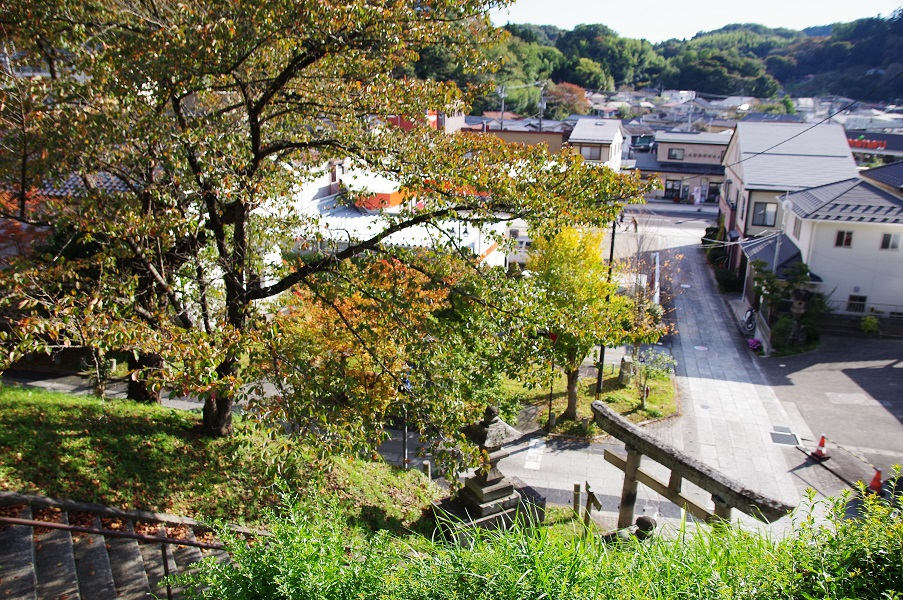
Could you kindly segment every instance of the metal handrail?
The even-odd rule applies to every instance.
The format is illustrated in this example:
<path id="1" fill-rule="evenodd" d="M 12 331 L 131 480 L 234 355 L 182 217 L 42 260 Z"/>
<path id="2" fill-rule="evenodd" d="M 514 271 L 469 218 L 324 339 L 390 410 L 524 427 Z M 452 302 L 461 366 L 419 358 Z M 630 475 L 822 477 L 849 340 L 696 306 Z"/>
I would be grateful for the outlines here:
<path id="1" fill-rule="evenodd" d="M 208 549 L 224 549 L 224 545 L 217 543 L 200 542 L 193 540 L 171 538 L 164 536 L 153 536 L 135 533 L 85 527 L 61 523 L 0 516 L 0 523 L 26 526 L 34 528 L 39 527 L 62 530 L 72 532 L 101 535 L 108 537 L 132 539 L 142 543 L 160 543 L 164 575 L 168 580 L 169 574 L 169 565 L 166 547 L 171 544 Z M 172 593 L 171 584 L 166 582 L 167 599 L 172 600 Z"/>
<path id="2" fill-rule="evenodd" d="M 133 539 L 143 542 L 152 543 L 174 544 L 209 549 L 224 549 L 224 545 L 217 543 L 211 543 L 160 536 L 153 536 L 142 534 L 104 529 L 91 528 L 61 523 L 6 517 L 0 516 L 0 523 L 38 527 L 44 527 L 82 533 L 95 534 L 110 537 Z"/>

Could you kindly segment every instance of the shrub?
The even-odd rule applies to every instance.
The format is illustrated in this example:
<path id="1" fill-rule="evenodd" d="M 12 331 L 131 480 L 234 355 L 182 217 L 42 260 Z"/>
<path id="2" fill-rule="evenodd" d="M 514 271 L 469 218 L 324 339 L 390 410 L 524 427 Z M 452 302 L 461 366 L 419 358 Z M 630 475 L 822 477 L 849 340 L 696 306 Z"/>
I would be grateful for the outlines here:
<path id="1" fill-rule="evenodd" d="M 706 250 L 706 258 L 709 263 L 716 267 L 725 263 L 727 258 L 727 251 L 722 245 L 711 245 Z"/>
<path id="2" fill-rule="evenodd" d="M 763 348 L 762 342 L 756 338 L 752 338 L 747 341 L 749 349 L 755 352 L 761 352 Z"/>
<path id="3" fill-rule="evenodd" d="M 709 246 L 713 245 L 718 238 L 720 231 L 720 226 L 712 226 L 706 228 L 702 241 L 703 246 Z"/>
<path id="4" fill-rule="evenodd" d="M 791 337 L 794 325 L 794 321 L 789 315 L 784 315 L 777 320 L 771 327 L 771 344 L 776 348 L 783 348 L 789 346 L 791 342 Z"/>
<path id="5" fill-rule="evenodd" d="M 862 317 L 860 323 L 860 328 L 864 333 L 869 334 L 873 334 L 878 333 L 879 329 L 879 322 L 876 316 L 867 315 Z"/>
<path id="6" fill-rule="evenodd" d="M 727 293 L 737 292 L 742 290 L 742 282 L 740 277 L 731 269 L 715 269 L 715 275 L 718 286 L 720 292 Z"/>

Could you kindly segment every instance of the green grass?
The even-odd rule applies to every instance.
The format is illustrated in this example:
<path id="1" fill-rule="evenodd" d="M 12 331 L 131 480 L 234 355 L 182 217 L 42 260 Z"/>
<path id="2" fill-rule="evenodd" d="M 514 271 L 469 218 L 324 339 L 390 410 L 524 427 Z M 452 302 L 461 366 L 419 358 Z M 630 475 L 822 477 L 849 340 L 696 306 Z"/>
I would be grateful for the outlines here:
<path id="1" fill-rule="evenodd" d="M 198 414 L 120 400 L 107 400 L 5 386 L 0 389 L 0 489 L 65 498 L 123 508 L 166 512 L 195 517 L 219 518 L 234 522 L 258 522 L 267 507 L 277 506 L 280 495 L 274 482 L 281 476 L 290 488 L 309 494 L 327 493 L 338 500 L 352 518 L 370 527 L 402 530 L 419 522 L 424 507 L 441 492 L 418 472 L 403 472 L 384 464 L 358 460 L 316 460 L 305 449 L 268 443 L 249 423 L 237 420 L 235 436 L 222 439 L 205 438 L 198 434 Z"/>
<path id="2" fill-rule="evenodd" d="M 345 528 L 333 507 L 319 503 L 299 503 L 267 526 L 275 535 L 265 543 L 249 545 L 241 538 L 228 542 L 234 558 L 231 564 L 207 562 L 198 574 L 186 576 L 202 590 L 197 597 L 274 599 L 278 598 L 432 600 L 481 600 L 542 599 L 546 600 L 735 599 L 763 600 L 872 598 L 890 600 L 903 598 L 903 566 L 899 560 L 903 541 L 903 521 L 892 504 L 872 496 L 867 498 L 858 519 L 844 519 L 844 500 L 825 502 L 826 524 L 807 519 L 796 522 L 787 538 L 776 539 L 726 524 L 673 531 L 671 537 L 659 536 L 645 542 L 630 540 L 606 545 L 596 537 L 576 539 L 554 535 L 547 529 L 479 532 L 464 547 L 416 535 L 402 539 Z"/>
<path id="3" fill-rule="evenodd" d="M 673 382 L 670 378 L 650 379 L 646 382 L 651 390 L 644 409 L 640 407 L 639 393 L 636 387 L 619 384 L 617 372 L 604 375 L 602 399 L 609 407 L 631 421 L 637 423 L 677 413 L 677 401 Z M 574 421 L 558 421 L 552 432 L 588 438 L 603 433 L 593 421 L 593 416 L 590 406 L 595 399 L 596 379 L 591 377 L 581 379 L 578 385 L 578 418 Z M 516 381 L 508 380 L 504 384 L 504 392 L 523 406 L 532 406 L 535 410 L 534 426 L 544 428 L 547 424 L 550 389 L 528 389 Z M 565 410 L 567 404 L 565 376 L 559 372 L 555 377 L 552 392 L 552 412 L 557 416 Z"/>

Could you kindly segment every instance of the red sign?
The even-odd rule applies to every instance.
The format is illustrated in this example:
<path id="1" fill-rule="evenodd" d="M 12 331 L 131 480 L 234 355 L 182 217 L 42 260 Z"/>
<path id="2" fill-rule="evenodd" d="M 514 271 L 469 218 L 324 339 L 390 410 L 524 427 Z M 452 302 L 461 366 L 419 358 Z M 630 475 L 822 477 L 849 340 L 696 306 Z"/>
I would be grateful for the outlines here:
<path id="1" fill-rule="evenodd" d="M 870 149 L 885 150 L 888 142 L 879 140 L 861 139 L 848 138 L 848 142 L 851 148 L 862 149 Z"/>

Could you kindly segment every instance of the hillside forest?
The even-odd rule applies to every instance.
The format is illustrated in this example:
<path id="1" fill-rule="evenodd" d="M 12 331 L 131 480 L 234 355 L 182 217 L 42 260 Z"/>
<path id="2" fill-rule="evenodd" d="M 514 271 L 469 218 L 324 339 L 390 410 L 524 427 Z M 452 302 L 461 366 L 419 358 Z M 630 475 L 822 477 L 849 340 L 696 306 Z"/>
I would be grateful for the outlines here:
<path id="1" fill-rule="evenodd" d="M 503 27 L 509 35 L 500 42 L 484 50 L 500 70 L 492 76 L 466 75 L 439 43 L 421 54 L 419 60 L 408 67 L 407 75 L 455 82 L 462 87 L 493 82 L 505 86 L 506 109 L 524 115 L 537 113 L 540 96 L 539 82 L 556 85 L 567 83 L 589 90 L 608 91 L 650 88 L 695 90 L 705 97 L 740 95 L 771 98 L 785 94 L 795 96 L 837 95 L 860 100 L 900 104 L 903 94 L 903 7 L 887 18 L 864 18 L 852 22 L 807 28 L 801 31 L 750 24 L 731 24 L 714 31 L 702 32 L 687 40 L 673 39 L 658 43 L 622 37 L 603 24 L 582 24 L 569 31 L 551 25 L 509 24 Z M 499 109 L 501 99 L 490 90 L 472 106 L 472 114 Z M 547 97 L 551 110 L 560 103 Z M 579 103 L 567 107 L 583 113 Z M 549 84 L 546 93 L 555 89 Z"/>

